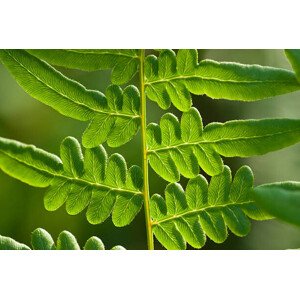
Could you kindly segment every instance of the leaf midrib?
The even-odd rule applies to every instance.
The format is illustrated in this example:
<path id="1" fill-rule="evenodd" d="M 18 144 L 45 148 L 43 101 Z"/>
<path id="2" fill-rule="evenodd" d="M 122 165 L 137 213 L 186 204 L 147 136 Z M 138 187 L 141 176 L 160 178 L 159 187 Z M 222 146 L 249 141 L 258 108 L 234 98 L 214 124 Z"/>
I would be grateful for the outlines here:
<path id="1" fill-rule="evenodd" d="M 205 144 L 216 144 L 225 142 L 233 142 L 246 140 L 253 139 L 253 140 L 262 139 L 269 137 L 297 132 L 300 131 L 300 129 L 296 130 L 291 130 L 283 131 L 272 134 L 259 135 L 259 136 L 255 135 L 253 136 L 243 137 L 231 138 L 217 139 L 213 141 L 205 140 L 203 139 L 196 142 L 184 142 L 171 146 L 165 146 L 157 148 L 152 148 L 147 151 L 149 154 L 161 151 L 167 151 L 171 149 L 176 149 L 181 147 L 198 145 Z"/>
<path id="2" fill-rule="evenodd" d="M 213 77 L 206 77 L 195 74 L 193 75 L 176 75 L 172 77 L 169 77 L 161 79 L 149 81 L 145 81 L 145 87 L 161 83 L 170 83 L 171 85 L 171 81 L 182 80 L 194 79 L 198 79 L 207 81 L 211 81 L 223 83 L 240 84 L 266 84 L 264 83 L 271 84 L 276 84 L 293 83 L 292 81 L 288 80 L 253 80 L 251 81 L 247 80 L 243 80 L 237 81 L 239 80 L 225 79 L 221 79 Z M 296 80 L 294 83 L 297 84 Z M 292 71 L 291 74 L 293 74 Z"/>
<path id="3" fill-rule="evenodd" d="M 199 209 L 188 210 L 178 214 L 158 220 L 152 222 L 152 226 L 155 226 L 160 224 L 166 222 L 172 221 L 179 218 L 183 218 L 183 217 L 201 213 L 202 212 L 206 212 L 207 210 L 220 209 L 229 207 L 234 206 L 241 206 L 249 204 L 254 203 L 254 201 L 247 201 L 239 203 L 237 202 L 229 202 L 228 204 L 218 205 L 209 206 L 205 206 Z"/>
<path id="4" fill-rule="evenodd" d="M 139 59 L 139 56 L 137 55 L 132 56 L 128 54 L 126 54 L 119 52 L 111 53 L 113 52 L 91 52 L 86 50 L 72 49 L 62 49 L 62 51 L 78 53 L 78 54 L 89 55 L 104 55 L 121 56 L 130 58 Z"/>

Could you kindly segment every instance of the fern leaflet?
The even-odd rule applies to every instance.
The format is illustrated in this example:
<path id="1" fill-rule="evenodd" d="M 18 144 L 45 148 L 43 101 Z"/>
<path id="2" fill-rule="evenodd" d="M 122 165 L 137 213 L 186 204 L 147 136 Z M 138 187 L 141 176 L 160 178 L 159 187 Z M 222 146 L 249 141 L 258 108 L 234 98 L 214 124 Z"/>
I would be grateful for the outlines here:
<path id="1" fill-rule="evenodd" d="M 32 232 L 31 237 L 31 241 L 32 249 L 37 250 L 80 250 L 80 247 L 74 235 L 67 231 L 63 231 L 58 235 L 56 246 L 51 235 L 45 230 L 41 228 L 37 228 Z M 8 237 L 0 236 L 0 250 L 30 250 L 31 248 L 24 244 L 18 242 Z M 100 238 L 93 236 L 87 240 L 83 248 L 85 250 L 105 250 L 105 246 Z M 112 250 L 124 250 L 125 248 L 119 245 L 112 247 Z"/>
<path id="2" fill-rule="evenodd" d="M 61 159 L 54 155 L 50 154 L 31 145 L 27 145 L 19 142 L 3 138 L 0 138 L 0 168 L 8 174 L 28 184 L 38 187 L 50 187 L 47 192 L 44 199 L 44 203 L 47 210 L 52 211 L 57 209 L 65 203 L 67 212 L 72 215 L 78 214 L 87 207 L 87 218 L 90 223 L 97 224 L 103 222 L 112 214 L 113 223 L 117 226 L 124 226 L 129 224 L 140 210 L 143 202 L 143 198 L 141 190 L 143 181 L 141 169 L 137 166 L 133 166 L 128 169 L 124 158 L 118 154 L 113 154 L 108 158 L 107 154 L 103 146 L 99 146 L 91 149 L 86 149 L 83 157 L 80 145 L 76 139 L 68 136 L 61 144 Z"/>
<path id="3" fill-rule="evenodd" d="M 68 68 L 77 69 L 88 71 L 112 69 L 112 74 L 111 79 L 114 84 L 125 84 L 136 74 L 139 64 L 138 50 L 130 49 L 103 49 L 99 50 L 91 49 L 72 49 L 50 50 L 42 50 L 26 50 L 31 54 L 51 64 Z"/>
<path id="4" fill-rule="evenodd" d="M 93 147 L 106 141 L 110 147 L 117 147 L 131 140 L 136 134 L 140 126 L 140 97 L 138 89 L 134 86 L 128 86 L 123 90 L 116 85 L 109 86 L 106 91 L 106 96 L 98 91 L 92 90 L 88 90 L 79 83 L 66 77 L 45 62 L 40 60 L 23 50 L 0 50 L 0 58 L 2 62 L 14 77 L 20 86 L 30 95 L 36 99 L 49 106 L 66 116 L 82 121 L 91 121 L 83 136 L 83 144 L 87 147 Z"/>
<path id="5" fill-rule="evenodd" d="M 223 163 L 220 155 L 227 157 L 246 157 L 265 154 L 291 145 L 300 141 L 300 120 L 294 119 L 272 119 L 250 120 L 236 120 L 223 123 L 210 123 L 203 130 L 203 126 L 200 114 L 194 107 L 183 113 L 180 122 L 172 113 L 167 113 L 161 118 L 160 125 L 152 123 L 148 125 L 147 130 L 148 154 L 150 166 L 162 177 L 169 182 L 175 182 L 180 180 L 180 173 L 187 178 L 193 178 L 199 173 L 199 169 L 198 165 L 207 173 L 212 176 L 220 173 L 223 169 Z"/>
<path id="6" fill-rule="evenodd" d="M 227 237 L 227 226 L 236 236 L 244 236 L 248 234 L 250 230 L 250 222 L 247 217 L 257 220 L 263 220 L 272 218 L 257 206 L 249 194 L 252 189 L 253 183 L 253 175 L 251 169 L 246 166 L 240 167 L 231 183 L 231 172 L 229 167 L 225 166 L 223 172 L 216 176 L 212 177 L 209 185 L 204 177 L 201 175 L 189 180 L 185 192 L 180 184 L 176 183 L 172 183 L 167 186 L 165 192 L 165 200 L 158 194 L 153 195 L 151 199 L 151 216 L 153 220 L 153 233 L 161 244 L 168 249 L 186 249 L 186 242 L 197 249 L 203 247 L 206 241 L 206 235 L 212 240 L 217 243 L 221 243 L 225 241 Z"/>
<path id="7" fill-rule="evenodd" d="M 220 99 L 248 101 L 254 101 L 294 91 L 299 90 L 300 86 L 294 74 L 287 70 L 270 67 L 264 67 L 257 65 L 245 65 L 237 63 L 223 62 L 220 63 L 212 60 L 204 60 L 198 63 L 198 55 L 196 50 L 179 50 L 177 54 L 170 50 L 163 50 L 158 57 L 150 55 L 145 59 L 146 93 L 149 99 L 156 102 L 163 109 L 169 109 L 171 102 L 178 109 L 182 111 L 188 111 L 192 104 L 192 99 L 190 93 L 198 95 L 205 94 L 211 98 Z"/>

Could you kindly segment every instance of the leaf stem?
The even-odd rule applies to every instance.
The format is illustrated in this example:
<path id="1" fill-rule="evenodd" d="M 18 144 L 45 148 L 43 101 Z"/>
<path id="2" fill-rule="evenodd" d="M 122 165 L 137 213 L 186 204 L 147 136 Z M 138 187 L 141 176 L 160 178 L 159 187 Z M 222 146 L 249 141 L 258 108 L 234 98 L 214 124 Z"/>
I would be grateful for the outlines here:
<path id="1" fill-rule="evenodd" d="M 143 163 L 143 181 L 144 179 L 143 186 L 144 202 L 145 220 L 146 224 L 147 238 L 148 249 L 153 251 L 154 247 L 152 225 L 150 214 L 149 190 L 148 164 L 147 150 L 146 135 L 146 125 L 147 127 L 146 118 L 146 108 L 145 85 L 144 66 L 145 54 L 145 50 L 141 49 L 140 52 L 140 84 L 141 106 L 141 129 L 142 141 Z"/>

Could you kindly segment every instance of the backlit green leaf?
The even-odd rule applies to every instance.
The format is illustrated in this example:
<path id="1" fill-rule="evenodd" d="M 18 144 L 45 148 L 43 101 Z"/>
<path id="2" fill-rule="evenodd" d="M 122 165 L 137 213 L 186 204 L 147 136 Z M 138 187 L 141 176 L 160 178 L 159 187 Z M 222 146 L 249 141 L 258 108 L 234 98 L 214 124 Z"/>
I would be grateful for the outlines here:
<path id="1" fill-rule="evenodd" d="M 84 86 L 77 82 L 68 78 L 48 64 L 23 50 L 0 50 L 0 59 L 5 66 L 23 89 L 34 98 L 51 107 L 66 116 L 82 121 L 91 121 L 83 135 L 83 143 L 85 147 L 92 148 L 106 141 L 110 146 L 115 147 L 119 146 L 129 141 L 134 137 L 138 130 L 140 125 L 140 118 L 139 114 L 140 106 L 140 97 L 138 89 L 133 86 L 128 86 L 123 90 L 116 85 L 112 85 L 107 88 L 106 95 L 98 91 L 86 89 Z"/>
<path id="2" fill-rule="evenodd" d="M 203 139 L 202 136 L 203 130 L 202 119 L 197 109 L 192 108 L 188 111 L 183 113 L 180 124 L 176 117 L 170 113 L 164 115 L 161 119 L 160 126 L 152 123 L 148 125 L 147 130 L 148 158 L 151 166 L 161 177 L 170 182 L 175 182 L 180 180 L 179 173 L 188 178 L 192 178 L 198 175 L 199 171 L 199 164 L 209 175 L 214 175 L 220 173 L 223 168 L 223 163 L 221 158 L 215 151 L 212 145 L 202 143 Z"/>
<path id="3" fill-rule="evenodd" d="M 249 101 L 254 101 L 271 97 L 299 90 L 300 86 L 294 74 L 287 70 L 277 68 L 254 65 L 244 65 L 239 63 L 227 62 L 218 62 L 211 60 L 203 60 L 198 63 L 197 50 L 190 50 L 180 49 L 176 56 L 174 52 L 170 50 L 165 50 L 161 52 L 158 58 L 152 56 L 145 61 L 146 86 L 146 93 L 149 99 L 157 102 L 160 107 L 164 109 L 170 108 L 171 101 L 175 107 L 182 111 L 188 111 L 191 107 L 192 103 L 190 93 L 198 95 L 205 94 L 211 98 L 232 100 Z"/>
<path id="4" fill-rule="evenodd" d="M 28 145 L 15 141 L 3 138 L 0 137 L 0 168 L 9 175 L 10 175 L 30 185 L 38 187 L 46 187 L 50 185 L 54 177 L 62 173 L 63 167 L 61 160 L 56 156 L 40 149 L 39 149 L 32 145 Z"/>
<path id="5" fill-rule="evenodd" d="M 147 138 L 149 163 L 156 173 L 169 182 L 175 182 L 180 180 L 179 173 L 188 178 L 192 178 L 198 175 L 199 171 L 198 165 L 208 174 L 212 176 L 216 175 L 223 170 L 223 163 L 220 156 L 229 157 L 246 157 L 264 154 L 290 146 L 300 141 L 300 120 L 294 119 L 272 119 L 250 120 L 236 120 L 223 123 L 210 123 L 203 129 L 201 117 L 199 113 L 194 107 L 188 111 L 183 113 L 180 124 L 176 117 L 169 113 L 163 116 L 159 126 L 155 124 L 149 124 L 147 128 Z"/>
<path id="6" fill-rule="evenodd" d="M 259 218 L 248 213 L 250 204 L 257 210 L 256 214 L 260 213 L 261 219 L 270 219 L 272 217 L 257 206 L 251 195 L 253 187 L 253 175 L 251 169 L 246 166 L 241 167 L 238 171 L 232 182 L 230 169 L 225 165 L 223 172 L 216 176 L 212 177 L 209 186 L 206 180 L 201 174 L 189 181 L 185 190 L 177 183 L 172 183 L 168 185 L 165 191 L 165 200 L 160 196 L 156 194 L 151 197 L 151 216 L 153 220 L 153 230 L 154 234 L 160 243 L 168 249 L 185 249 L 187 243 L 196 248 L 202 248 L 206 241 L 206 235 L 212 240 L 217 243 L 221 243 L 225 241 L 227 237 L 227 227 L 236 235 L 241 237 L 247 235 L 250 230 L 250 222 L 248 217 L 256 219 Z"/>
<path id="7" fill-rule="evenodd" d="M 76 239 L 71 233 L 67 231 L 64 231 L 60 233 L 57 240 L 57 250 L 80 250 L 80 246 L 78 244 Z"/>
<path id="8" fill-rule="evenodd" d="M 203 133 L 203 137 L 205 141 L 213 145 L 215 150 L 221 155 L 227 157 L 247 157 L 255 155 L 260 155 L 286 147 L 294 144 L 300 141 L 300 120 L 294 119 L 262 119 L 260 120 L 239 120 L 229 121 L 225 123 L 212 123 L 206 126 Z"/>
<path id="9" fill-rule="evenodd" d="M 107 69 L 112 69 L 112 82 L 115 84 L 122 84 L 126 83 L 134 76 L 137 71 L 139 63 L 139 56 L 138 50 L 127 49 L 121 50 L 123 49 L 114 50 L 116 49 L 103 49 L 99 50 L 91 49 L 53 49 L 49 50 L 43 49 L 36 49 L 32 50 L 26 50 L 31 54 L 51 64 L 73 69 L 78 69 L 86 71 L 102 70 Z"/>
<path id="10" fill-rule="evenodd" d="M 86 242 L 84 246 L 84 250 L 105 250 L 105 247 L 101 239 L 98 238 L 94 236 L 90 238 L 86 241 Z"/>
<path id="11" fill-rule="evenodd" d="M 55 249 L 54 241 L 53 240 L 50 234 L 45 230 L 41 228 L 38 228 L 32 232 L 31 236 L 31 240 L 32 248 L 36 250 L 50 250 Z"/>
<path id="12" fill-rule="evenodd" d="M 143 185 L 142 172 L 138 166 L 133 166 L 128 170 L 127 165 L 123 157 L 118 154 L 113 154 L 108 158 L 105 150 L 103 146 L 98 146 L 97 148 L 87 149 L 83 155 L 78 141 L 72 137 L 68 137 L 62 142 L 61 149 L 61 157 L 62 161 L 56 156 L 48 153 L 35 147 L 4 138 L 0 138 L 0 168 L 8 174 L 33 186 L 42 187 L 50 186 L 46 193 L 44 200 L 46 209 L 50 211 L 54 211 L 66 203 L 66 209 L 69 214 L 75 215 L 87 208 L 87 217 L 88 221 L 94 224 L 100 223 L 104 221 L 113 213 L 113 221 L 116 226 L 121 226 L 128 225 L 134 218 L 141 208 L 143 201 L 142 189 Z"/>
<path id="13" fill-rule="evenodd" d="M 30 249 L 27 245 L 23 244 L 20 243 L 8 237 L 0 236 L 0 250 L 30 250 Z"/>
<path id="14" fill-rule="evenodd" d="M 37 250 L 80 250 L 78 243 L 74 235 L 67 231 L 64 231 L 59 234 L 56 245 L 53 240 L 51 235 L 45 230 L 41 228 L 37 228 L 31 235 L 31 239 L 32 249 Z M 31 248 L 26 245 L 19 243 L 11 238 L 7 237 L 0 236 L 0 250 L 30 250 Z M 87 240 L 83 248 L 85 250 L 105 250 L 102 240 L 97 237 L 93 236 Z M 125 250 L 125 248 L 119 245 L 112 247 L 112 250 Z"/>
<path id="15" fill-rule="evenodd" d="M 113 247 L 112 246 L 111 250 L 126 250 L 123 246 L 117 245 Z"/>

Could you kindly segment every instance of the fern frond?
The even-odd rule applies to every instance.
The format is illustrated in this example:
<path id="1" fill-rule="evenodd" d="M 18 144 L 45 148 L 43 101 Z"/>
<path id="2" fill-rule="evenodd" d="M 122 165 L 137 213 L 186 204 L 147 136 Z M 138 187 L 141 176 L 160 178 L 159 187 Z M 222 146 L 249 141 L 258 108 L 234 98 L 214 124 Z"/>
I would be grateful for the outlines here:
<path id="1" fill-rule="evenodd" d="M 84 86 L 77 82 L 68 78 L 56 70 L 45 62 L 40 60 L 23 50 L 0 50 L 0 59 L 19 84 L 29 95 L 56 110 L 63 115 L 82 121 L 91 121 L 83 136 L 83 143 L 85 147 L 94 147 L 106 141 L 110 147 L 117 147 L 131 140 L 136 134 L 140 126 L 140 95 L 138 89 L 134 86 L 129 86 L 123 90 L 118 85 L 112 85 L 107 88 L 106 95 L 98 91 L 92 90 L 87 90 Z"/>
<path id="2" fill-rule="evenodd" d="M 288 49 L 284 51 L 292 67 L 295 72 L 297 78 L 300 84 L 300 49 Z"/>
<path id="3" fill-rule="evenodd" d="M 136 74 L 139 64 L 138 50 L 130 49 L 102 49 L 98 50 L 92 49 L 78 49 L 44 50 L 38 49 L 40 50 L 26 50 L 31 54 L 51 64 L 58 66 L 62 66 L 67 68 L 76 69 L 87 71 L 91 71 L 108 69 L 112 69 L 112 75 L 111 79 L 114 84 L 125 84 Z"/>
<path id="4" fill-rule="evenodd" d="M 246 166 L 239 168 L 232 182 L 230 168 L 225 166 L 223 172 L 216 176 L 212 177 L 209 185 L 204 177 L 201 175 L 189 180 L 185 192 L 180 184 L 176 183 L 172 183 L 167 186 L 165 192 L 165 200 L 158 194 L 153 195 L 151 199 L 151 216 L 153 220 L 153 233 L 161 244 L 168 249 L 185 249 L 187 243 L 196 248 L 202 248 L 206 241 L 206 235 L 212 240 L 217 243 L 221 243 L 225 241 L 227 237 L 227 227 L 236 235 L 241 237 L 247 235 L 250 230 L 250 222 L 248 218 L 259 220 L 271 219 L 272 217 L 259 208 L 249 194 L 253 187 L 253 175 L 251 169 Z"/>
<path id="5" fill-rule="evenodd" d="M 67 212 L 72 215 L 78 214 L 87 207 L 87 218 L 90 223 L 95 224 L 103 222 L 112 214 L 113 223 L 117 226 L 124 226 L 129 224 L 140 210 L 143 202 L 142 189 L 143 181 L 141 169 L 137 166 L 133 166 L 127 169 L 126 162 L 122 156 L 118 154 L 113 154 L 109 158 L 103 146 L 99 146 L 91 149 L 86 149 L 83 157 L 80 145 L 76 139 L 72 137 L 68 137 L 61 143 L 61 158 L 32 146 L 4 138 L 0 138 L 0 168 L 9 175 L 33 186 L 40 187 L 45 187 L 50 186 L 44 198 L 44 203 L 47 210 L 52 211 L 57 209 L 65 203 Z"/>
<path id="6" fill-rule="evenodd" d="M 80 250 L 80 247 L 74 235 L 67 231 L 63 231 L 58 235 L 56 246 L 51 235 L 45 230 L 41 228 L 37 228 L 32 232 L 31 237 L 31 245 L 33 250 Z M 0 236 L 0 250 L 30 250 L 30 247 L 24 244 L 18 242 L 8 237 Z M 85 250 L 105 250 L 105 246 L 100 238 L 93 236 L 87 240 L 83 248 Z M 125 248 L 119 245 L 113 247 L 112 250 L 125 250 Z"/>
<path id="7" fill-rule="evenodd" d="M 183 114 L 180 122 L 172 113 L 167 113 L 161 118 L 160 125 L 150 123 L 147 128 L 148 155 L 150 165 L 161 177 L 170 182 L 175 182 L 180 180 L 180 173 L 187 178 L 193 178 L 199 173 L 199 169 L 198 165 L 207 173 L 212 176 L 221 172 L 223 168 L 223 163 L 220 155 L 226 157 L 246 157 L 265 154 L 294 144 L 300 141 L 300 120 L 294 119 L 272 119 L 250 120 L 236 120 L 223 123 L 210 123 L 203 129 L 201 117 L 197 109 L 193 108 Z"/>
<path id="8" fill-rule="evenodd" d="M 153 55 L 148 56 L 145 61 L 146 87 L 146 93 L 149 99 L 158 103 L 161 108 L 166 109 L 170 107 L 171 101 L 177 109 L 184 111 L 188 111 L 192 104 L 192 99 L 190 93 L 201 95 L 205 94 L 211 98 L 232 100 L 249 101 L 255 101 L 299 90 L 300 86 L 294 74 L 287 70 L 270 67 L 264 67 L 257 65 L 244 65 L 239 63 L 223 62 L 218 62 L 210 60 L 204 60 L 198 63 L 198 57 L 197 50 L 179 50 L 177 54 L 170 50 L 166 50 L 161 52 L 158 58 Z"/>

